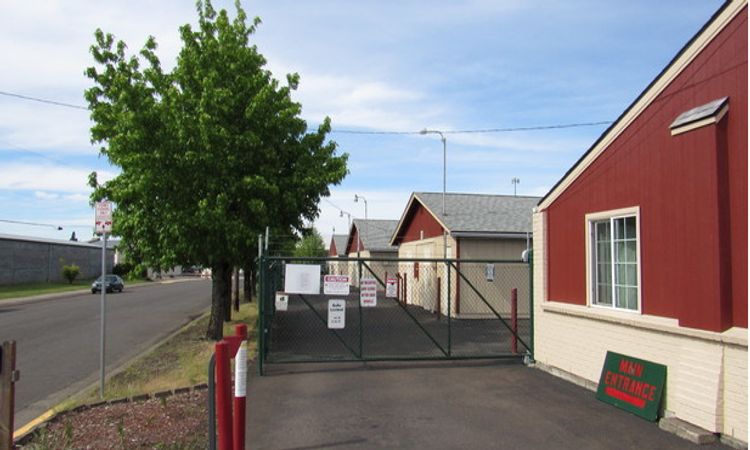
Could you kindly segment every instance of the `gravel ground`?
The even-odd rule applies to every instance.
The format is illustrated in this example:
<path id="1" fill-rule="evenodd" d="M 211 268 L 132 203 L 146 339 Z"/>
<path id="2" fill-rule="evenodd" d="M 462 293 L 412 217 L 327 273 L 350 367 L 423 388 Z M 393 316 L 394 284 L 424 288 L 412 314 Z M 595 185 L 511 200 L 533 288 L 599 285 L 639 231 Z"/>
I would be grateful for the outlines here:
<path id="1" fill-rule="evenodd" d="M 67 412 L 58 416 L 43 429 L 39 430 L 32 441 L 21 447 L 25 449 L 157 449 L 205 449 L 207 445 L 207 436 L 206 389 L 160 398 L 153 398 L 141 401 L 102 405 L 75 412 Z"/>

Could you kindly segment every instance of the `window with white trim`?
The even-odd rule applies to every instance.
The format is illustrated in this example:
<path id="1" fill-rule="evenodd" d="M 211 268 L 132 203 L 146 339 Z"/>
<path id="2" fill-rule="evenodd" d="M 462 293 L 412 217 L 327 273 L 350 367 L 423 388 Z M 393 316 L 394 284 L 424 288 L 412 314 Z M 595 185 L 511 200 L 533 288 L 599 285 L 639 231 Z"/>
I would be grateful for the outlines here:
<path id="1" fill-rule="evenodd" d="M 633 311 L 639 311 L 638 280 L 638 242 L 637 219 L 636 215 L 624 215 L 590 221 L 591 237 L 592 286 L 591 300 L 593 305 Z"/>

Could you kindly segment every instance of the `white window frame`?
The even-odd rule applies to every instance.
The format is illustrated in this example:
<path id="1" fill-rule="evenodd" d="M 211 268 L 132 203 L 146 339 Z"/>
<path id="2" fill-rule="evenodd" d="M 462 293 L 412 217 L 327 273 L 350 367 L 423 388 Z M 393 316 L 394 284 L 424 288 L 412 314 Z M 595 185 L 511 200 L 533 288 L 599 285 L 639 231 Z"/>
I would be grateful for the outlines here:
<path id="1" fill-rule="evenodd" d="M 590 307 L 619 312 L 638 314 L 642 312 L 641 251 L 640 214 L 640 208 L 637 206 L 587 214 L 585 217 L 586 271 L 587 305 Z M 636 271 L 637 281 L 637 309 L 631 309 L 616 306 L 616 299 L 613 292 L 612 305 L 607 305 L 596 303 L 596 259 L 595 255 L 596 249 L 594 244 L 595 238 L 595 230 L 594 223 L 606 220 L 611 220 L 628 217 L 635 217 L 636 241 L 636 261 L 637 267 Z M 614 273 L 612 279 L 613 291 L 615 289 Z M 615 264 L 612 264 L 614 272 Z"/>

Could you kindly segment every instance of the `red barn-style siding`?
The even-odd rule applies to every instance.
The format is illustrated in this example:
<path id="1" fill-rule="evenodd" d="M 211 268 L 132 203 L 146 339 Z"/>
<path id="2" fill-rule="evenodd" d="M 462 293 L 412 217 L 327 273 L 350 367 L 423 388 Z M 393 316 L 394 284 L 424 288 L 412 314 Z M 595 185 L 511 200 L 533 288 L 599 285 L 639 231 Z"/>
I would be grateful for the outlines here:
<path id="1" fill-rule="evenodd" d="M 682 326 L 721 332 L 733 326 L 747 327 L 747 155 L 748 151 L 747 130 L 747 11 L 745 7 L 629 126 L 547 207 L 548 285 L 548 300 L 586 305 L 586 214 L 639 206 L 640 235 L 641 313 L 676 318 Z M 729 111 L 719 123 L 672 136 L 668 127 L 680 113 L 723 97 L 729 97 Z"/>
<path id="2" fill-rule="evenodd" d="M 414 207 L 405 220 L 404 232 L 399 236 L 396 237 L 396 241 L 400 243 L 404 243 L 441 236 L 443 235 L 444 229 L 431 213 L 419 202 L 415 202 Z"/>
<path id="3" fill-rule="evenodd" d="M 359 231 L 357 227 L 352 227 L 352 233 L 349 239 L 347 243 L 346 255 L 350 254 L 355 253 L 359 250 L 361 251 L 365 250 L 364 244 L 361 240 L 359 235 Z M 357 243 L 357 242 L 359 242 L 359 249 Z"/>

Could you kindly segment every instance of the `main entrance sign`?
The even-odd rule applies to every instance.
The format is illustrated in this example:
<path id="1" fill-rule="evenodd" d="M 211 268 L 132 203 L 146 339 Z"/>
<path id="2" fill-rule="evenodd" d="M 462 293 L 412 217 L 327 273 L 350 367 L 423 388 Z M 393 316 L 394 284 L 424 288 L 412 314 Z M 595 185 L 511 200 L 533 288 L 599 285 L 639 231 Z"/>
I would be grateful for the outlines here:
<path id="1" fill-rule="evenodd" d="M 659 409 L 666 379 L 667 366 L 608 351 L 605 360 L 600 379 L 596 397 L 600 400 L 630 412 L 650 421 L 655 421 L 658 417 Z"/>

